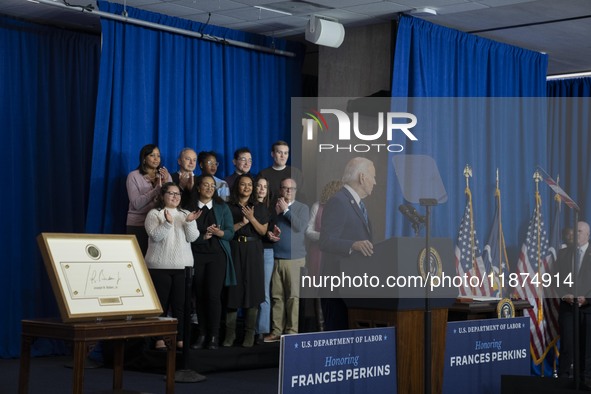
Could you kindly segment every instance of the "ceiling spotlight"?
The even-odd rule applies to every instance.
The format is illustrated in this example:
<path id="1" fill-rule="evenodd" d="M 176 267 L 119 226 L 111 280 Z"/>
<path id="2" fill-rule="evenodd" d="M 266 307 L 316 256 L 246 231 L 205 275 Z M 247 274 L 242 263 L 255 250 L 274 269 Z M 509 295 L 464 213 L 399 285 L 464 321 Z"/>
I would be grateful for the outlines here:
<path id="1" fill-rule="evenodd" d="M 308 41 L 319 45 L 337 48 L 341 45 L 344 40 L 345 34 L 344 26 L 336 21 L 328 19 L 324 17 L 313 15 L 308 22 L 305 34 L 305 39 Z"/>

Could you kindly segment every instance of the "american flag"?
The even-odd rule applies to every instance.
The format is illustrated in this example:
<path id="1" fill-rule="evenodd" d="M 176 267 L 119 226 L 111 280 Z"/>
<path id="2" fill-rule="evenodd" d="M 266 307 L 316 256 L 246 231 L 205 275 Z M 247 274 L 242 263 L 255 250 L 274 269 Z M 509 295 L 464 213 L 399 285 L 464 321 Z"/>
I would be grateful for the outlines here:
<path id="1" fill-rule="evenodd" d="M 558 353 L 557 344 L 559 337 L 559 328 L 558 317 L 559 299 L 554 286 L 544 288 L 543 315 L 546 322 L 545 339 L 547 346 L 543 353 L 553 350 L 555 355 Z M 544 272 L 550 273 L 555 272 L 554 265 L 557 259 L 557 254 L 561 244 L 560 218 L 561 208 L 561 199 L 559 195 L 555 195 L 556 205 L 549 241 L 549 247 L 548 252 L 544 261 Z"/>
<path id="2" fill-rule="evenodd" d="M 539 166 L 537 166 L 536 170 L 542 177 L 542 178 L 548 185 L 559 197 L 568 206 L 579 211 L 580 209 L 578 206 L 559 185 L 557 181 L 556 181 L 546 173 L 546 171 Z"/>
<path id="3" fill-rule="evenodd" d="M 494 278 L 492 285 L 492 294 L 497 297 L 509 297 L 508 290 L 506 289 L 510 271 L 502 228 L 500 192 L 498 188 L 495 193 L 496 205 L 495 213 L 493 223 L 487 243 L 484 249 L 483 257 L 488 274 L 493 272 Z M 501 288 L 502 284 L 498 274 L 504 274 L 504 280 L 502 281 L 506 288 Z"/>
<path id="4" fill-rule="evenodd" d="M 460 296 L 491 296 L 491 290 L 479 245 L 474 228 L 474 224 L 472 212 L 472 202 L 470 190 L 466 188 L 467 201 L 459 229 L 455 250 L 456 271 L 458 276 L 470 278 L 475 276 L 474 283 L 478 283 L 482 282 L 482 286 L 476 286 L 472 287 L 466 282 L 459 289 Z"/>
<path id="5" fill-rule="evenodd" d="M 516 270 L 518 282 L 516 291 L 520 298 L 528 300 L 533 307 L 523 311 L 530 316 L 530 349 L 533 362 L 537 365 L 542 362 L 549 347 L 547 332 L 549 331 L 548 322 L 544 317 L 544 296 L 542 282 L 542 275 L 547 268 L 546 258 L 550 252 L 548 240 L 541 214 L 541 201 L 538 192 L 536 192 L 536 206 L 529 222 L 526 239 L 522 246 Z M 535 276 L 539 280 L 537 285 L 534 280 Z"/>

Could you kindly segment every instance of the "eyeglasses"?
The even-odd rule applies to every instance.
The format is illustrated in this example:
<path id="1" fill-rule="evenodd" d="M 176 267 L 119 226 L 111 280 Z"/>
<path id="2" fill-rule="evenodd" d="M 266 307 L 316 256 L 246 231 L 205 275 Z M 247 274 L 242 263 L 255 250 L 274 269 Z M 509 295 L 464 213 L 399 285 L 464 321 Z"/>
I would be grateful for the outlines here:
<path id="1" fill-rule="evenodd" d="M 216 168 L 219 164 L 218 162 L 214 161 L 206 161 L 205 164 L 209 166 L 216 166 Z"/>
<path id="2" fill-rule="evenodd" d="M 239 159 L 238 157 L 238 161 L 242 162 L 243 163 L 252 163 L 252 159 L 249 159 L 244 157 L 240 157 Z"/>
<path id="3" fill-rule="evenodd" d="M 293 187 L 281 186 L 280 189 L 286 191 L 293 191 L 297 190 L 297 187 Z"/>
<path id="4" fill-rule="evenodd" d="M 175 192 L 165 192 L 165 194 L 167 194 L 172 197 L 179 196 L 181 196 L 181 193 Z"/>

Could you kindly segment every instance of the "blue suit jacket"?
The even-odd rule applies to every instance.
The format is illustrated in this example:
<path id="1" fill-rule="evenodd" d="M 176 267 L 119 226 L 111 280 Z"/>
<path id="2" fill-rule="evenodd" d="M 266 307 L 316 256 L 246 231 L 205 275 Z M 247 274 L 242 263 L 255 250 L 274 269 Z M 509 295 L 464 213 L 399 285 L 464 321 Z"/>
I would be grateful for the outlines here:
<path id="1" fill-rule="evenodd" d="M 581 312 L 587 313 L 591 313 L 591 243 L 584 254 L 582 261 L 581 268 L 578 275 L 571 274 L 570 279 L 576 282 L 577 292 L 574 287 L 570 287 L 563 282 L 571 272 L 573 257 L 576 249 L 572 247 L 565 248 L 559 251 L 557 260 L 555 264 L 557 268 L 556 271 L 560 273 L 559 280 L 562 282 L 556 287 L 557 293 L 561 298 L 567 294 L 572 294 L 576 297 L 581 295 L 586 297 L 588 303 L 581 308 Z M 561 302 L 560 307 L 561 310 L 572 310 L 572 306 L 565 302 Z"/>
<path id="2" fill-rule="evenodd" d="M 326 204 L 323 211 L 321 220 L 320 243 L 320 247 L 323 253 L 323 264 L 330 264 L 350 255 L 351 249 L 354 242 L 361 240 L 372 240 L 370 223 L 366 224 L 361 210 L 351 194 L 346 188 L 341 188 Z"/>

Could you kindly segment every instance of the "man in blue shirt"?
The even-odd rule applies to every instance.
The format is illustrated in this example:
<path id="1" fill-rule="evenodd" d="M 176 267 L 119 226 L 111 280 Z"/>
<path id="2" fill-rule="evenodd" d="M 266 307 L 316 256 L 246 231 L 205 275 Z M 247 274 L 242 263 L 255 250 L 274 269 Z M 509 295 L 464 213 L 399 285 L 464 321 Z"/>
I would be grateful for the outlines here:
<path id="1" fill-rule="evenodd" d="M 274 266 L 271 281 L 272 313 L 272 332 L 264 338 L 264 342 L 274 342 L 279 340 L 281 335 L 298 333 L 299 316 L 300 270 L 305 264 L 306 249 L 305 244 L 305 231 L 309 218 L 309 208 L 304 204 L 296 200 L 297 184 L 295 180 L 291 178 L 281 180 L 279 192 L 280 196 L 277 200 L 275 210 L 277 215 L 276 224 L 279 230 L 269 231 L 268 236 L 273 241 L 274 259 Z"/>

